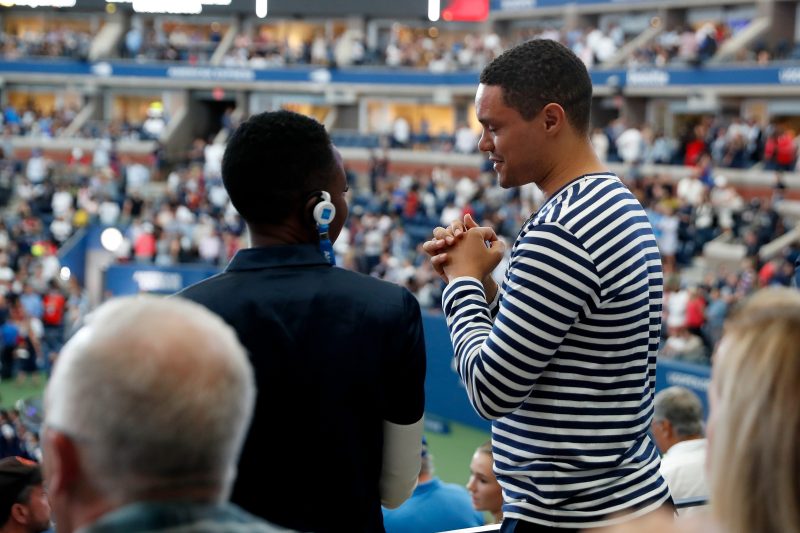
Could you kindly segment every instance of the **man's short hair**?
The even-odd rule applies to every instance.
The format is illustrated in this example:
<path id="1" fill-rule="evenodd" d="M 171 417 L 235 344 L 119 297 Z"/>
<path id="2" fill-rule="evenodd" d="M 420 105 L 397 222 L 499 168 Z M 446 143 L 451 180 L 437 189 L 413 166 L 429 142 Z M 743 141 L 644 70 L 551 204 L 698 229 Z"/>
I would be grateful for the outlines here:
<path id="1" fill-rule="evenodd" d="M 668 420 L 678 437 L 689 437 L 703 434 L 703 408 L 699 397 L 692 391 L 683 387 L 672 386 L 657 393 L 654 400 L 654 420 Z"/>
<path id="2" fill-rule="evenodd" d="M 236 463 L 255 404 L 255 378 L 245 350 L 238 341 L 235 331 L 219 317 L 200 305 L 183 299 L 137 296 L 109 300 L 87 317 L 85 326 L 72 337 L 61 353 L 47 387 L 45 425 L 63 433 L 75 442 L 88 480 L 110 497 L 123 502 L 140 501 L 156 491 L 179 493 L 189 488 L 205 488 L 221 501 L 225 499 L 234 479 Z"/>
<path id="3" fill-rule="evenodd" d="M 40 466 L 35 462 L 19 457 L 12 456 L 0 459 L 0 528 L 8 521 L 13 503 L 27 503 L 32 488 L 42 484 L 43 480 Z"/>
<path id="4" fill-rule="evenodd" d="M 502 87 L 505 104 L 517 110 L 525 120 L 531 120 L 547 103 L 557 103 L 564 109 L 568 121 L 577 132 L 589 134 L 592 93 L 592 82 L 585 65 L 569 48 L 555 41 L 547 39 L 536 39 L 518 45 L 502 53 L 485 67 L 480 76 L 480 84 Z"/>
<path id="5" fill-rule="evenodd" d="M 311 118 L 289 111 L 274 111 L 254 115 L 238 127 L 229 140 L 222 161 L 222 176 L 225 187 L 235 208 L 248 223 L 259 224 L 278 224 L 286 220 L 292 210 L 310 193 L 324 188 L 330 183 L 336 164 L 330 139 L 323 125 Z"/>

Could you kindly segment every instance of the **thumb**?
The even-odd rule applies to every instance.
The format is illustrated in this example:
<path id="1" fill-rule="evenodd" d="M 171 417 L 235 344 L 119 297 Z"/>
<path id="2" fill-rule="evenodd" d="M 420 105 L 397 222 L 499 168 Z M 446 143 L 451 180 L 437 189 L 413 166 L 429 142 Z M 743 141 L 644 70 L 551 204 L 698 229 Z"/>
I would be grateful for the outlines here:
<path id="1" fill-rule="evenodd" d="M 466 229 L 469 229 L 473 228 L 478 227 L 477 221 L 476 223 L 470 214 L 469 213 L 464 216 L 464 222 Z"/>

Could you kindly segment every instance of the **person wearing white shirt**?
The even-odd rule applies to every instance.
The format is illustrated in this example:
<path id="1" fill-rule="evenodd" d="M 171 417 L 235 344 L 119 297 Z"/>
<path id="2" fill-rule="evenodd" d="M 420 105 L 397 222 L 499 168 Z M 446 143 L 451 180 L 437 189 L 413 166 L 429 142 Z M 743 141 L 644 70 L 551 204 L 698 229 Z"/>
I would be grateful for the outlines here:
<path id="1" fill-rule="evenodd" d="M 477 136 L 473 130 L 465 123 L 462 123 L 456 131 L 455 140 L 455 150 L 460 153 L 474 153 L 477 147 Z"/>
<path id="2" fill-rule="evenodd" d="M 626 164 L 633 164 L 638 162 L 642 158 L 643 138 L 641 132 L 638 128 L 630 127 L 623 132 L 616 140 L 617 149 L 620 156 Z"/>
<path id="3" fill-rule="evenodd" d="M 599 160 L 606 162 L 607 158 L 609 146 L 609 141 L 607 136 L 601 128 L 594 128 L 591 138 L 592 145 Z"/>
<path id="4" fill-rule="evenodd" d="M 654 416 L 651 425 L 651 431 L 658 447 L 663 454 L 660 470 L 668 485 L 674 502 L 690 498 L 709 497 L 709 491 L 705 469 L 706 447 L 707 442 L 704 437 L 702 404 L 695 393 L 683 387 L 673 386 L 656 393 L 654 404 Z M 691 514 L 701 512 L 703 507 L 689 507 L 680 514 Z"/>
<path id="5" fill-rule="evenodd" d="M 677 191 L 678 198 L 684 202 L 694 207 L 698 206 L 702 203 L 705 196 L 706 187 L 700 178 L 699 169 L 693 169 L 692 175 L 684 177 L 678 182 Z"/>

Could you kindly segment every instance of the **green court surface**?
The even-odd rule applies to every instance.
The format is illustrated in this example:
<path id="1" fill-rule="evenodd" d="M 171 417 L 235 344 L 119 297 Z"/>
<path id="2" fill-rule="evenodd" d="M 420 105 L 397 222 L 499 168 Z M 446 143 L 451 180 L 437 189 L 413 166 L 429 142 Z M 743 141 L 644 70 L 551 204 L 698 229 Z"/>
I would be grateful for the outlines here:
<path id="1" fill-rule="evenodd" d="M 453 422 L 446 422 L 449 432 L 444 433 L 425 430 L 429 453 L 432 454 L 435 471 L 435 475 L 444 481 L 459 484 L 463 486 L 467 483 L 470 473 L 469 466 L 472 455 L 477 447 L 490 439 L 490 433 L 461 424 Z"/>
<path id="2" fill-rule="evenodd" d="M 14 380 L 4 381 L 0 382 L 0 407 L 5 408 L 13 408 L 18 399 L 26 399 L 34 397 L 41 397 L 44 389 L 44 379 L 40 378 L 38 385 L 29 381 L 21 384 Z"/>

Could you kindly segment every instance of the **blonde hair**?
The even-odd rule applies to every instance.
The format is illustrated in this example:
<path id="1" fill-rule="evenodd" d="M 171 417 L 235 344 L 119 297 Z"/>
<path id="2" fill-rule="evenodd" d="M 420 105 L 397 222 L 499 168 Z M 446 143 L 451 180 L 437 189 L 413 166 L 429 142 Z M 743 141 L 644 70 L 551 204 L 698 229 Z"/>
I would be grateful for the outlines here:
<path id="1" fill-rule="evenodd" d="M 788 289 L 766 289 L 755 293 L 726 324 L 725 334 L 715 361 L 712 385 L 716 393 L 713 417 L 713 437 L 710 450 L 711 502 L 715 517 L 728 533 L 800 531 L 800 411 L 797 407 L 800 403 L 800 292 Z"/>

